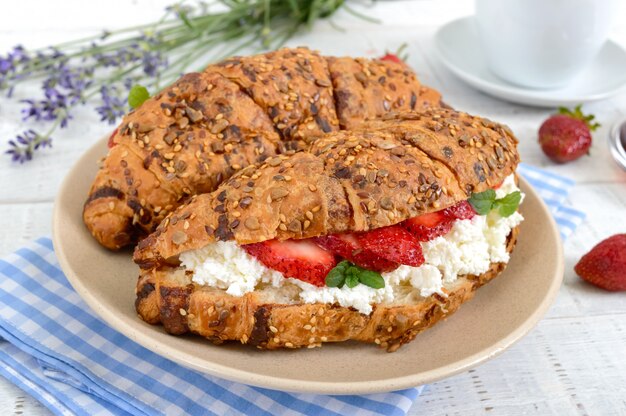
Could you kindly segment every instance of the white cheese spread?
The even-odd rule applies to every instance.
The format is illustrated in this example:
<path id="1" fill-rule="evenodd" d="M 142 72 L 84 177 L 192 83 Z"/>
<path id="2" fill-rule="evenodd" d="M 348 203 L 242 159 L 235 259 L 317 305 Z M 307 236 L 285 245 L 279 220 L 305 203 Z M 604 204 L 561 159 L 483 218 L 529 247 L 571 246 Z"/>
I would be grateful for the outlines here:
<path id="1" fill-rule="evenodd" d="M 241 296 L 263 284 L 279 287 L 289 285 L 298 287 L 299 301 L 306 303 L 336 303 L 345 307 L 352 307 L 364 314 L 370 314 L 374 303 L 393 302 L 395 290 L 400 286 L 409 285 L 419 290 L 424 297 L 437 293 L 444 295 L 443 286 L 466 274 L 481 274 L 488 270 L 492 262 L 508 263 L 509 255 L 506 249 L 506 240 L 512 229 L 521 223 L 523 217 L 517 212 L 508 217 L 502 217 L 494 209 L 486 216 L 477 215 L 470 220 L 457 220 L 448 234 L 422 244 L 425 263 L 418 268 L 403 265 L 391 272 L 382 274 L 386 284 L 384 288 L 374 289 L 361 284 L 353 288 L 344 287 L 340 288 L 319 287 L 291 278 L 285 278 L 280 272 L 267 268 L 234 242 L 217 242 L 200 249 L 185 252 L 180 255 L 181 265 L 194 272 L 192 279 L 195 283 L 223 289 L 230 295 Z M 518 190 L 512 174 L 496 192 L 497 199 Z"/>

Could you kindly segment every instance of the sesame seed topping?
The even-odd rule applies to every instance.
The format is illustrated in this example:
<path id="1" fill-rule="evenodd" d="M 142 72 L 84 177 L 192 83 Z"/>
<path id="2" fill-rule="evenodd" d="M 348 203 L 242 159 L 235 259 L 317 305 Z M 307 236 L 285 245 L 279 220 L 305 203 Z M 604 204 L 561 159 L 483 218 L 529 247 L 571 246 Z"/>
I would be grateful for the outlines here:
<path id="1" fill-rule="evenodd" d="M 178 245 L 182 244 L 186 242 L 188 238 L 187 234 L 179 230 L 173 233 L 171 238 L 173 243 Z"/>

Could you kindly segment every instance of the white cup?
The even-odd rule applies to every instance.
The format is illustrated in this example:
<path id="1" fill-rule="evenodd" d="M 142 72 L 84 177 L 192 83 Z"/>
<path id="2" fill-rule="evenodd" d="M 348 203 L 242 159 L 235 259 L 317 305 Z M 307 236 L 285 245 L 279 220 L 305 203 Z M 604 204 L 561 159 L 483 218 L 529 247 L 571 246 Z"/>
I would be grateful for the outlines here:
<path id="1" fill-rule="evenodd" d="M 526 87 L 548 89 L 563 87 L 572 81 L 585 67 L 591 63 L 607 39 L 611 18 L 616 9 L 617 0 L 476 0 L 476 19 L 481 42 L 491 71 L 506 81 Z"/>

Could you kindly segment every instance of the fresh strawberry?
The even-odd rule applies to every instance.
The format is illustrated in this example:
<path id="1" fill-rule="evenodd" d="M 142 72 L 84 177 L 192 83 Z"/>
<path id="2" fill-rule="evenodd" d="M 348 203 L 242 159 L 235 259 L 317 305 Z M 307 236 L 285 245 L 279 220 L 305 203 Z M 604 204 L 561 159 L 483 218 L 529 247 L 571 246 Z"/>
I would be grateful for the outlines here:
<path id="1" fill-rule="evenodd" d="M 111 148 L 115 146 L 117 144 L 114 142 L 114 138 L 118 131 L 118 129 L 116 128 L 111 135 L 108 140 L 108 148 Z"/>
<path id="2" fill-rule="evenodd" d="M 603 289 L 610 291 L 626 291 L 626 234 L 617 234 L 597 244 L 589 253 L 585 254 L 575 266 L 575 272 L 583 279 Z"/>
<path id="3" fill-rule="evenodd" d="M 476 213 L 468 201 L 463 201 L 455 205 L 444 210 L 444 216 L 452 220 L 460 219 L 460 220 L 473 218 L 476 214 Z"/>
<path id="4" fill-rule="evenodd" d="M 420 241 L 424 242 L 429 241 L 437 237 L 444 235 L 450 231 L 455 220 L 471 219 L 477 214 L 468 201 L 463 201 L 455 205 L 439 211 L 425 214 L 404 221 L 401 225 L 405 228 Z"/>
<path id="5" fill-rule="evenodd" d="M 330 252 L 319 246 L 312 241 L 313 240 L 288 240 L 284 241 L 272 240 L 242 246 L 249 254 L 255 257 L 266 266 L 280 272 L 286 277 L 292 277 L 309 283 L 318 286 L 325 286 L 325 278 L 328 273 L 337 263 L 335 256 Z"/>
<path id="6" fill-rule="evenodd" d="M 597 123 L 593 123 L 594 115 L 583 115 L 580 104 L 572 111 L 565 108 L 559 108 L 559 114 L 551 116 L 541 126 L 539 130 L 539 142 L 544 152 L 549 158 L 558 163 L 564 163 L 580 158 L 582 155 L 587 154 L 592 142 L 591 131 L 595 130 L 600 125 Z"/>
<path id="7" fill-rule="evenodd" d="M 387 52 L 384 56 L 380 58 L 380 60 L 387 61 L 391 61 L 397 63 L 401 63 L 399 64 L 405 63 L 395 54 Z"/>
<path id="8" fill-rule="evenodd" d="M 394 225 L 380 228 L 366 232 L 357 234 L 357 238 L 363 249 L 390 261 L 415 267 L 419 267 L 424 263 L 424 259 L 421 246 L 416 238 L 410 233 L 398 225 Z"/>
<path id="9" fill-rule="evenodd" d="M 426 242 L 443 235 L 450 231 L 452 227 L 452 222 L 449 217 L 446 216 L 443 211 L 438 211 L 411 218 L 403 222 L 402 226 L 408 230 L 412 235 L 416 237 L 418 241 Z"/>
<path id="10" fill-rule="evenodd" d="M 386 272 L 394 270 L 399 266 L 399 264 L 385 259 L 368 250 L 365 250 L 356 235 L 352 233 L 345 233 L 318 237 L 315 240 L 316 244 L 341 257 L 352 262 L 361 267 L 370 270 L 381 272 Z"/>

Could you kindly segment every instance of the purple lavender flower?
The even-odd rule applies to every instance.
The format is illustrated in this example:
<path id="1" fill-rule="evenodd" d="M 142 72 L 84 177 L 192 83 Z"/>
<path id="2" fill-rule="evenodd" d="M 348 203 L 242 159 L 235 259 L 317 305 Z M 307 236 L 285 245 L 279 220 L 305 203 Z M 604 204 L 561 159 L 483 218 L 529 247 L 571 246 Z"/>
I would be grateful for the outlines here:
<path id="1" fill-rule="evenodd" d="M 45 91 L 45 99 L 37 101 L 31 100 L 23 100 L 21 101 L 29 105 L 22 111 L 24 121 L 25 121 L 32 117 L 35 121 L 53 121 L 59 119 L 61 128 L 66 127 L 68 122 L 72 117 L 68 110 L 67 97 L 54 88 L 47 88 Z"/>
<path id="2" fill-rule="evenodd" d="M 9 140 L 9 149 L 5 153 L 10 155 L 13 161 L 23 163 L 32 159 L 35 150 L 46 147 L 52 147 L 50 135 L 41 135 L 32 130 L 27 130 L 16 136 L 15 140 Z"/>
<path id="3" fill-rule="evenodd" d="M 6 57 L 0 56 L 0 75 L 5 75 L 10 73 L 14 73 L 18 69 L 18 65 L 23 64 L 29 60 L 29 58 L 22 46 L 19 45 L 14 47 L 12 51 L 8 53 Z"/>
<path id="4" fill-rule="evenodd" d="M 117 96 L 118 90 L 116 87 L 101 86 L 100 93 L 102 99 L 103 105 L 96 108 L 96 110 L 101 116 L 101 121 L 106 121 L 110 124 L 115 124 L 117 119 L 125 114 L 127 110 L 126 101 Z"/>
<path id="5" fill-rule="evenodd" d="M 77 103 L 84 101 L 83 95 L 85 90 L 89 88 L 92 84 L 92 80 L 94 72 L 94 67 L 71 67 L 63 65 L 42 83 L 45 92 L 56 87 L 64 89 L 70 107 Z"/>

